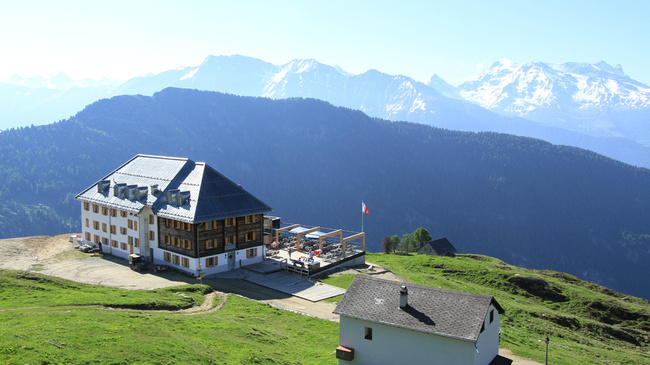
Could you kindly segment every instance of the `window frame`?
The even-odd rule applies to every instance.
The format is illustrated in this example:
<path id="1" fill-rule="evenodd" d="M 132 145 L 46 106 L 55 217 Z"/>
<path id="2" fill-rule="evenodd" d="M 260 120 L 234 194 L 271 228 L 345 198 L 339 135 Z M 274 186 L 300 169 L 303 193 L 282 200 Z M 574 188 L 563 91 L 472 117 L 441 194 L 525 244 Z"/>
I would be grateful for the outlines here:
<path id="1" fill-rule="evenodd" d="M 218 257 L 210 257 L 205 259 L 205 266 L 208 267 L 212 267 L 217 266 L 218 261 Z"/>
<path id="2" fill-rule="evenodd" d="M 371 327 L 364 327 L 364 339 L 372 341 L 373 339 L 373 328 Z"/>
<path id="3" fill-rule="evenodd" d="M 257 247 L 253 248 L 251 248 L 246 250 L 246 258 L 248 259 L 252 258 L 257 257 Z"/>
<path id="4" fill-rule="evenodd" d="M 228 245 L 236 244 L 236 240 L 234 235 L 229 235 L 225 237 L 225 244 Z"/>

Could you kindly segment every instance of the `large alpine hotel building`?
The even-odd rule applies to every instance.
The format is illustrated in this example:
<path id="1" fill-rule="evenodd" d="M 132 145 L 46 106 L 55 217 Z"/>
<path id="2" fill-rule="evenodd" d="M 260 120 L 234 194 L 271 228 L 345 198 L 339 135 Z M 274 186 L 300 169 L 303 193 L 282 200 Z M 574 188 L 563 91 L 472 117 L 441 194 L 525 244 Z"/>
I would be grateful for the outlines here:
<path id="1" fill-rule="evenodd" d="M 145 155 L 137 155 L 75 197 L 81 202 L 81 212 L 83 239 L 101 245 L 102 251 L 125 259 L 131 254 L 140 254 L 150 262 L 170 266 L 196 276 L 198 266 L 208 275 L 263 261 L 264 254 L 264 213 L 270 212 L 271 208 L 203 162 L 195 162 L 188 159 Z"/>

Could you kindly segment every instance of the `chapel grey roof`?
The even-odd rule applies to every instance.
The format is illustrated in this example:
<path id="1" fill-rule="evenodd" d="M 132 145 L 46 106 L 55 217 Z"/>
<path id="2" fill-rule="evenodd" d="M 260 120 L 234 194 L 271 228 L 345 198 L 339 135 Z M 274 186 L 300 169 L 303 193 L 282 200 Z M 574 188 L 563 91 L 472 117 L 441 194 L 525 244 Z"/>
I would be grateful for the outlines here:
<path id="1" fill-rule="evenodd" d="M 457 250 L 450 242 L 447 238 L 442 238 L 430 241 L 422 247 L 430 246 L 433 251 L 436 255 L 443 256 L 450 253 L 455 254 Z M 417 253 L 420 253 L 421 248 Z"/>
<path id="2" fill-rule="evenodd" d="M 219 173 L 203 162 L 195 162 L 186 158 L 144 155 L 139 154 L 134 157 L 76 196 L 78 200 L 136 213 L 146 206 L 150 207 L 156 215 L 186 222 L 197 223 L 240 216 L 270 212 L 271 208 L 239 186 Z M 146 196 L 141 199 L 116 196 L 113 191 L 116 184 L 125 184 L 129 186 L 137 186 L 148 190 Z M 189 195 L 189 199 L 182 205 L 170 204 L 166 201 L 167 193 L 173 191 Z M 110 186 L 101 193 L 98 189 L 98 184 L 102 181 L 110 181 Z M 153 194 L 149 188 L 153 185 L 157 185 L 160 192 Z"/>
<path id="3" fill-rule="evenodd" d="M 348 317 L 462 340 L 476 342 L 491 304 L 496 308 L 499 313 L 504 313 L 503 309 L 492 296 L 483 295 L 447 290 L 374 278 L 361 275 L 357 275 L 349 287 L 334 311 L 335 314 Z M 405 310 L 399 309 L 400 297 L 400 290 L 402 285 L 406 285 L 408 290 L 408 305 Z"/>

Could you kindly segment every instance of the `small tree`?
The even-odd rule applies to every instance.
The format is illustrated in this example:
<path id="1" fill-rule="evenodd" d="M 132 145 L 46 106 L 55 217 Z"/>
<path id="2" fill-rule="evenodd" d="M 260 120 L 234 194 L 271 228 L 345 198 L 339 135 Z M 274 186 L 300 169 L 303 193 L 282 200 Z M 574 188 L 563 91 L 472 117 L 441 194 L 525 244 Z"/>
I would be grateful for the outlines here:
<path id="1" fill-rule="evenodd" d="M 407 253 L 409 252 L 409 249 L 413 242 L 413 238 L 411 234 L 407 233 L 405 233 L 402 238 L 400 246 L 401 250 Z"/>
<path id="2" fill-rule="evenodd" d="M 387 236 L 385 236 L 382 241 L 382 252 L 385 254 L 389 254 L 391 250 L 392 240 L 391 242 L 391 237 Z"/>
<path id="3" fill-rule="evenodd" d="M 395 251 L 398 246 L 400 242 L 400 240 L 399 236 L 395 235 L 394 234 L 391 238 L 391 246 L 394 253 Z"/>
<path id="4" fill-rule="evenodd" d="M 420 227 L 413 232 L 412 236 L 414 241 L 417 246 L 416 249 L 417 249 L 421 248 L 424 244 L 428 243 L 432 238 L 429 233 L 427 229 Z"/>

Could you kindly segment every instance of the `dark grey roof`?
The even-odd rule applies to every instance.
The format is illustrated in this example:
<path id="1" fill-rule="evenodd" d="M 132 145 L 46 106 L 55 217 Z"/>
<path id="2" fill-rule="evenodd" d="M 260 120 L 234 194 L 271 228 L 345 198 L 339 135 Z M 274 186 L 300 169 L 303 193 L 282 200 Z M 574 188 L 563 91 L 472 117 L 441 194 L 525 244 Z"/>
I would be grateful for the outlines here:
<path id="1" fill-rule="evenodd" d="M 271 208 L 203 162 L 195 162 L 189 159 L 159 156 L 137 155 L 79 194 L 76 199 L 137 213 L 145 206 L 151 207 L 155 214 L 161 217 L 196 223 L 245 215 L 271 212 Z M 115 196 L 113 190 L 117 183 L 150 189 L 151 185 L 157 184 L 160 192 L 154 195 L 149 191 L 141 200 Z M 176 190 L 189 195 L 189 200 L 182 205 L 168 204 L 166 198 L 167 192 Z M 110 181 L 109 187 L 101 193 L 97 190 L 99 182 Z"/>
<path id="2" fill-rule="evenodd" d="M 477 341 L 489 308 L 490 304 L 494 305 L 501 314 L 503 309 L 492 296 L 460 292 L 373 278 L 361 275 L 357 275 L 333 312 L 342 316 L 384 324 L 473 342 Z M 399 308 L 400 298 L 400 290 L 402 285 L 406 285 L 408 290 L 408 305 L 405 311 Z"/>
<path id="3" fill-rule="evenodd" d="M 423 248 L 427 245 L 431 246 L 431 249 L 437 254 L 435 255 L 443 256 L 450 253 L 456 254 L 457 250 L 449 241 L 447 238 L 440 238 L 442 239 L 433 240 L 427 243 Z M 421 248 L 417 253 L 420 253 Z"/>

